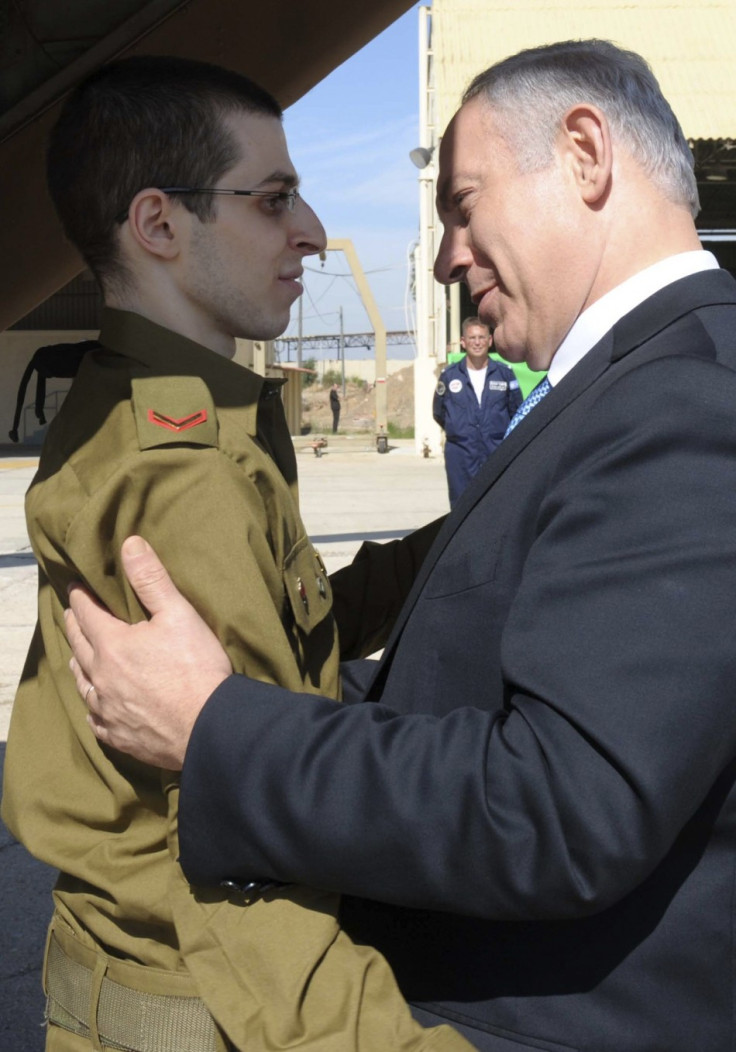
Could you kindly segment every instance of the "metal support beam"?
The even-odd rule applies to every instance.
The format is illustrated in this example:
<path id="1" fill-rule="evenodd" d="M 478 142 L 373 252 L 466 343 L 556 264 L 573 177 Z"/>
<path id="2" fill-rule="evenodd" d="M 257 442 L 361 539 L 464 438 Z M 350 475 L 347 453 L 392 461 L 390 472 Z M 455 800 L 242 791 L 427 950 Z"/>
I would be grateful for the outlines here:
<path id="1" fill-rule="evenodd" d="M 440 455 L 442 448 L 442 433 L 432 416 L 432 399 L 437 380 L 437 367 L 445 360 L 447 317 L 445 290 L 434 281 L 433 270 L 437 235 L 434 199 L 437 168 L 438 139 L 435 112 L 433 53 L 431 36 L 432 20 L 430 8 L 422 7 L 419 12 L 419 140 L 427 161 L 419 172 L 419 240 L 415 253 L 417 340 L 417 355 L 414 368 L 415 448 L 420 456 L 427 449 L 434 455 Z"/>
<path id="2" fill-rule="evenodd" d="M 376 384 L 375 389 L 376 421 L 376 436 L 379 451 L 385 451 L 387 436 L 386 350 L 386 329 L 371 290 L 350 239 L 329 239 L 327 243 L 327 251 L 341 251 L 345 256 L 352 272 L 358 291 L 375 333 Z"/>
<path id="3" fill-rule="evenodd" d="M 313 351 L 340 351 L 340 335 L 332 333 L 302 336 L 303 357 L 309 357 Z M 373 352 L 375 341 L 375 333 L 344 333 L 343 340 L 345 349 L 363 348 L 369 355 Z M 299 336 L 293 337 L 281 337 L 274 341 L 280 358 L 290 361 L 299 343 Z M 412 331 L 387 331 L 386 336 L 387 346 L 415 346 L 415 336 Z M 338 353 L 331 357 L 340 357 Z"/>

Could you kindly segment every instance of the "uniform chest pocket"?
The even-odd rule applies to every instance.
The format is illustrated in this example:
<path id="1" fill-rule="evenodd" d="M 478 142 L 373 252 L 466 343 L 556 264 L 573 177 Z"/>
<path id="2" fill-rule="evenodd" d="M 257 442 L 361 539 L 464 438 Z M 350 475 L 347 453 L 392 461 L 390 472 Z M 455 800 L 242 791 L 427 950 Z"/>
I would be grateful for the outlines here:
<path id="1" fill-rule="evenodd" d="M 284 585 L 287 598 L 291 608 L 295 623 L 302 632 L 307 635 L 330 614 L 332 607 L 332 593 L 325 567 L 319 554 L 312 546 L 308 538 L 304 535 L 292 548 L 284 562 Z"/>

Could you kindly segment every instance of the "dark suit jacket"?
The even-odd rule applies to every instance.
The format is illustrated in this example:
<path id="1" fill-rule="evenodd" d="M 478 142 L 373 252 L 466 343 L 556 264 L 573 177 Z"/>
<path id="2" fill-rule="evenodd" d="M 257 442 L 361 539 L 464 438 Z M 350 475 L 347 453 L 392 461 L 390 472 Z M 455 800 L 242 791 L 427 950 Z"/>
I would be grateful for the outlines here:
<path id="1" fill-rule="evenodd" d="M 232 678 L 209 700 L 195 729 L 184 769 L 180 814 L 183 866 L 194 882 L 273 877 L 344 891 L 347 930 L 385 951 L 407 996 L 431 1023 L 438 1016 L 457 1022 L 480 1048 L 500 1052 L 534 1049 L 609 1052 L 726 1052 L 735 1046 L 736 748 L 736 285 L 726 272 L 710 272 L 677 281 L 626 316 L 557 386 L 490 458 L 438 533 L 396 625 L 368 697 L 379 703 L 341 706 Z"/>

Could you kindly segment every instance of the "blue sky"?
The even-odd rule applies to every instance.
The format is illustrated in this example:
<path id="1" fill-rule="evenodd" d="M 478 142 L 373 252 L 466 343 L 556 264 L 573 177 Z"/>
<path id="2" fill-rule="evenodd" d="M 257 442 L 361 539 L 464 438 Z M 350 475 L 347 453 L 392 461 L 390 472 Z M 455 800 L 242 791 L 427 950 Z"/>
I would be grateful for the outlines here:
<path id="1" fill-rule="evenodd" d="M 407 250 L 418 234 L 418 205 L 417 170 L 408 158 L 409 151 L 418 145 L 418 14 L 415 6 L 285 112 L 285 128 L 292 158 L 302 179 L 302 193 L 321 219 L 330 238 L 351 238 L 388 330 L 411 327 L 406 317 Z M 329 253 L 323 267 L 315 256 L 307 259 L 303 303 L 304 333 L 338 332 L 338 307 L 343 306 L 345 332 L 368 332 L 371 327 L 351 279 L 334 276 L 350 272 L 346 260 L 340 253 Z M 297 309 L 294 305 L 287 335 L 297 333 Z"/>

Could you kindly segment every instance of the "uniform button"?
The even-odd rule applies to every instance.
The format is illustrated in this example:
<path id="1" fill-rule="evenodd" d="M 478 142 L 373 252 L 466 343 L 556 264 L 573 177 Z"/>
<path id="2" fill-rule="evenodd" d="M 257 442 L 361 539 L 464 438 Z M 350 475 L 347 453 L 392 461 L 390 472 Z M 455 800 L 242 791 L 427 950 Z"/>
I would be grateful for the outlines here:
<path id="1" fill-rule="evenodd" d="M 231 880 L 224 880 L 220 882 L 220 887 L 224 888 L 231 894 L 239 896 L 244 901 L 246 905 L 250 905 L 259 899 L 269 889 L 285 886 L 283 883 L 275 881 L 251 881 L 244 884 Z"/>

